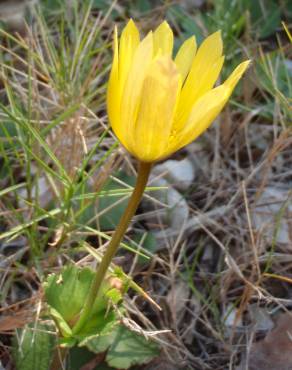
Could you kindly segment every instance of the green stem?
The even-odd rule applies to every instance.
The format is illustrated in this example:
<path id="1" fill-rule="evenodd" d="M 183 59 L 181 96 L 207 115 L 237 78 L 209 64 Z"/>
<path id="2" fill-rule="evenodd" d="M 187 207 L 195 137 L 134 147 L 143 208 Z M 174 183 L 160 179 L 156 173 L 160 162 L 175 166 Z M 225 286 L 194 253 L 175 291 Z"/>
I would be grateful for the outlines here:
<path id="1" fill-rule="evenodd" d="M 129 225 L 131 220 L 135 213 L 143 195 L 149 176 L 151 170 L 152 164 L 140 162 L 136 184 L 126 209 L 115 231 L 104 255 L 97 269 L 97 271 L 89 293 L 85 302 L 84 308 L 81 313 L 79 320 L 73 328 L 73 334 L 77 334 L 84 326 L 87 320 L 89 319 L 91 311 L 100 288 L 111 262 L 119 247 L 121 241 Z"/>

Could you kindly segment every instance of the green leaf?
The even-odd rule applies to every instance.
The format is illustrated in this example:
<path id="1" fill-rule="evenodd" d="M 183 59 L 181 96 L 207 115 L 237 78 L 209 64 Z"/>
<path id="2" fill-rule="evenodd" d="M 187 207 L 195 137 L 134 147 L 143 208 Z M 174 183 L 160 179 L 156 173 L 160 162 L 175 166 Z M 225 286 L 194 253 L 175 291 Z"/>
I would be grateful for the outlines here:
<path id="1" fill-rule="evenodd" d="M 58 345 L 59 343 L 60 347 L 65 348 L 70 348 L 74 347 L 77 343 L 77 339 L 73 337 L 68 337 L 66 338 L 59 338 Z"/>
<path id="2" fill-rule="evenodd" d="M 49 212 L 46 212 L 46 214 L 40 216 L 26 223 L 18 225 L 5 232 L 0 234 L 0 240 L 3 239 L 7 238 L 14 237 L 19 234 L 24 230 L 32 225 L 33 225 L 43 220 L 49 218 L 47 217 L 52 217 L 60 213 L 60 209 L 55 209 Z"/>
<path id="3" fill-rule="evenodd" d="M 53 356 L 53 352 L 56 340 L 54 335 L 52 335 L 49 331 L 53 328 L 48 325 L 39 323 L 33 323 L 28 325 L 23 329 L 17 331 L 13 341 L 13 351 L 12 351 L 16 366 L 16 370 L 49 370 Z"/>
<path id="4" fill-rule="evenodd" d="M 182 43 L 182 41 L 194 35 L 195 35 L 198 43 L 200 43 L 203 39 L 203 35 L 201 29 L 197 23 L 197 19 L 193 15 L 188 13 L 181 5 L 175 4 L 167 9 L 166 14 L 166 18 L 172 22 L 173 20 L 178 23 L 182 31 L 182 35 L 181 40 L 175 37 L 175 49 L 177 50 Z"/>
<path id="5" fill-rule="evenodd" d="M 157 251 L 158 247 L 157 240 L 152 232 L 147 232 L 147 233 L 139 231 L 138 230 L 133 236 L 131 240 L 131 247 L 138 250 L 138 246 L 143 247 L 143 251 L 145 251 L 149 252 L 149 255 L 153 255 Z M 149 263 L 149 257 L 146 257 L 142 255 L 138 255 L 138 262 L 142 264 L 147 263 Z"/>
<path id="6" fill-rule="evenodd" d="M 94 338 L 97 336 L 106 335 L 112 332 L 112 331 L 119 321 L 114 310 L 108 311 L 110 312 L 103 311 L 98 314 L 92 315 L 92 316 L 76 337 L 78 338 L 80 345 L 85 345 L 86 342 L 92 338 Z"/>
<path id="7" fill-rule="evenodd" d="M 91 360 L 95 364 L 94 360 L 96 360 L 96 354 L 92 352 L 91 352 L 85 347 L 75 347 L 71 349 L 70 350 L 70 351 L 67 358 L 67 365 L 66 369 L 69 370 L 79 370 L 84 368 L 85 370 L 87 364 L 91 364 Z M 103 362 L 104 363 L 98 363 L 94 368 L 90 367 L 90 369 L 95 370 L 113 370 L 113 369 Z"/>
<path id="8" fill-rule="evenodd" d="M 113 342 L 114 334 L 114 327 L 110 332 L 86 338 L 84 341 L 80 342 L 79 346 L 88 348 L 91 351 L 98 354 L 106 351 L 112 343 Z"/>
<path id="9" fill-rule="evenodd" d="M 281 17 L 281 8 L 276 0 L 265 0 L 264 5 L 259 2 L 255 2 L 252 0 L 247 1 L 249 10 L 251 17 L 252 23 L 254 28 L 256 28 L 261 38 L 265 38 L 273 34 L 280 25 Z"/>
<path id="10" fill-rule="evenodd" d="M 74 265 L 65 267 L 60 274 L 51 274 L 43 285 L 47 302 L 49 306 L 50 312 L 60 332 L 65 340 L 64 345 L 71 346 L 77 343 L 68 339 L 72 338 L 72 328 L 76 322 L 83 307 L 95 274 L 93 270 L 86 268 L 81 269 Z M 121 293 L 116 289 L 111 287 L 110 283 L 110 279 L 106 279 L 102 284 L 101 289 L 94 303 L 91 316 L 84 327 L 74 339 L 82 341 L 89 337 L 103 333 L 108 333 L 117 322 L 116 314 L 111 305 L 111 302 L 118 304 L 122 299 Z"/>
<path id="11" fill-rule="evenodd" d="M 107 363 L 111 366 L 116 368 L 123 369 L 127 369 L 132 366 L 139 364 L 139 365 L 147 363 L 159 354 L 159 350 L 157 344 L 150 340 L 148 340 L 144 337 L 130 330 L 124 326 L 120 325 L 117 331 L 113 341 L 108 351 L 106 358 Z"/>
<path id="12" fill-rule="evenodd" d="M 89 268 L 83 268 L 81 269 L 73 265 L 64 268 L 61 274 L 52 274 L 48 276 L 47 280 L 44 284 L 45 293 L 48 304 L 57 311 L 67 323 L 69 323 L 75 320 L 83 307 L 95 274 L 95 272 Z M 93 312 L 95 314 L 101 313 L 107 309 L 108 305 L 108 299 L 105 293 L 111 288 L 107 279 L 102 283 L 101 292 L 97 297 L 94 305 Z"/>
<path id="13" fill-rule="evenodd" d="M 106 292 L 106 297 L 110 299 L 114 304 L 118 304 L 122 299 L 122 295 L 120 291 L 118 289 L 114 288 L 111 289 Z"/>
<path id="14" fill-rule="evenodd" d="M 54 274 L 50 275 L 44 285 L 46 298 L 49 305 L 57 311 L 67 323 L 75 319 L 82 308 L 90 287 L 93 277 L 93 273 L 89 268 L 79 269 L 73 265 L 65 268 L 60 275 Z"/>
<path id="15" fill-rule="evenodd" d="M 21 183 L 19 184 L 13 185 L 2 190 L 0 190 L 0 197 L 1 197 L 10 192 L 14 191 L 18 189 L 26 186 L 26 184 L 25 183 Z"/>
<path id="16" fill-rule="evenodd" d="M 280 8 L 277 6 L 279 5 L 275 5 L 269 9 L 268 15 L 263 23 L 263 27 L 261 28 L 260 29 L 260 36 L 261 38 L 265 38 L 269 36 L 274 33 L 276 29 L 280 26 L 281 19 L 281 15 Z"/>
<path id="17" fill-rule="evenodd" d="M 79 188 L 72 199 L 74 207 L 77 216 L 76 220 L 78 223 L 83 225 L 90 224 L 89 222 L 95 219 L 96 213 L 96 207 L 95 203 L 97 199 L 98 212 L 102 214 L 99 217 L 99 222 L 101 230 L 111 230 L 115 228 L 123 214 L 128 202 L 127 195 L 130 196 L 132 192 L 132 188 L 127 186 L 128 185 L 133 185 L 135 181 L 134 176 L 128 176 L 122 172 L 117 172 L 114 177 L 126 184 L 125 186 L 115 180 L 111 179 L 106 183 L 101 191 L 94 193 L 90 192 L 90 188 L 86 185 L 81 188 Z M 92 200 L 91 202 L 84 202 L 85 199 Z M 126 200 L 121 201 L 122 197 Z"/>
<path id="18" fill-rule="evenodd" d="M 67 370 L 79 370 L 85 365 L 96 357 L 96 355 L 91 352 L 90 352 L 85 348 L 73 347 L 70 351 L 68 355 L 67 362 Z"/>
<path id="19" fill-rule="evenodd" d="M 66 338 L 71 337 L 72 333 L 72 331 L 68 324 L 67 323 L 58 311 L 53 308 L 50 308 L 50 314 L 56 323 L 60 332 L 61 332 L 62 336 Z"/>
<path id="20" fill-rule="evenodd" d="M 140 365 L 150 361 L 159 354 L 159 350 L 157 344 L 150 340 L 145 339 L 143 336 L 131 331 L 123 325 L 118 325 L 109 334 L 97 336 L 84 343 L 89 350 L 95 353 L 100 353 L 107 350 L 106 361 L 112 367 L 120 369 L 127 369 L 134 365 Z"/>
<path id="21" fill-rule="evenodd" d="M 93 0 L 93 8 L 101 9 L 106 11 L 109 6 L 109 1 L 107 0 Z"/>
<path id="22" fill-rule="evenodd" d="M 102 190 L 104 195 L 103 197 L 99 199 L 99 203 L 98 208 L 99 212 L 105 212 L 99 217 L 99 222 L 101 230 L 110 230 L 115 229 L 118 223 L 124 212 L 127 205 L 128 199 L 120 202 L 118 201 L 126 196 L 122 194 L 118 197 L 112 197 L 111 194 L 113 190 L 126 189 L 121 184 L 111 179 L 104 187 Z M 118 179 L 129 185 L 133 186 L 136 179 L 132 176 L 129 176 L 122 172 L 115 175 Z M 106 195 L 108 191 L 108 196 Z"/>
<path id="23" fill-rule="evenodd" d="M 12 137 L 17 135 L 17 131 L 15 123 L 12 121 L 1 121 L 0 130 L 0 137 L 5 137 L 10 136 Z"/>
<path id="24" fill-rule="evenodd" d="M 147 12 L 151 10 L 152 8 L 152 6 L 149 0 L 138 0 L 136 6 L 137 6 L 137 10 L 141 13 Z"/>

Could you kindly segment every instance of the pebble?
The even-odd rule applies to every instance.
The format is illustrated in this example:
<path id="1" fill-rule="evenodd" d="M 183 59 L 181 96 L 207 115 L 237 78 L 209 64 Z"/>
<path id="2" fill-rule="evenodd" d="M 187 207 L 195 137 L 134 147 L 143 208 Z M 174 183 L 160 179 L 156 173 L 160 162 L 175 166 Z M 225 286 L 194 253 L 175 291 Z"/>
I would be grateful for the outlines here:
<path id="1" fill-rule="evenodd" d="M 276 242 L 282 244 L 291 244 L 292 217 L 292 206 L 291 199 L 292 195 L 290 193 L 290 201 L 288 190 L 274 187 L 267 187 L 262 193 L 257 201 L 252 214 L 253 223 L 257 231 L 263 233 L 264 236 L 271 241 L 275 237 Z"/>
<path id="2" fill-rule="evenodd" d="M 164 179 L 156 179 L 150 182 L 150 186 L 159 187 L 167 187 L 167 189 L 158 190 L 151 192 L 151 197 L 157 200 L 165 205 L 165 207 L 161 206 L 158 212 L 154 212 L 151 216 L 147 218 L 147 221 L 158 225 L 162 223 L 165 226 L 175 230 L 180 230 L 183 224 L 185 224 L 189 216 L 189 210 L 188 205 L 185 199 L 182 194 L 175 189 Z M 147 211 L 154 211 L 155 207 L 152 200 L 146 199 L 142 202 L 142 207 Z"/>
<path id="3" fill-rule="evenodd" d="M 152 174 L 158 177 L 162 177 L 165 179 L 176 188 L 183 191 L 187 190 L 192 184 L 194 180 L 195 176 L 195 170 L 192 162 L 187 158 L 179 161 L 177 160 L 168 160 L 162 163 L 155 166 L 152 171 Z"/>

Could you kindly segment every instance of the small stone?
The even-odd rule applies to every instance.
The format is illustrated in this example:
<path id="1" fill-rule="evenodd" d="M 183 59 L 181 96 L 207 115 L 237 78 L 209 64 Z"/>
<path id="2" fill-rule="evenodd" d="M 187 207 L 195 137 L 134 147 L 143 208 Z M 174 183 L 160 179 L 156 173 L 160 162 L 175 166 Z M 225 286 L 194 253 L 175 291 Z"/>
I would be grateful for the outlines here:
<path id="1" fill-rule="evenodd" d="M 223 311 L 222 318 L 222 322 L 224 323 L 225 329 L 225 335 L 227 338 L 231 337 L 234 333 L 235 329 L 239 330 L 242 326 L 242 317 L 240 313 L 239 315 L 239 310 L 232 304 L 231 303 L 227 305 Z"/>
<path id="2" fill-rule="evenodd" d="M 208 244 L 205 247 L 204 245 L 203 254 L 201 260 L 202 263 L 209 263 L 213 261 L 214 255 L 214 249 L 212 245 Z"/>
<path id="3" fill-rule="evenodd" d="M 32 6 L 37 0 L 0 0 L 0 20 L 5 22 L 9 26 L 10 30 L 16 32 L 25 33 L 25 12 L 27 8 Z"/>
<path id="4" fill-rule="evenodd" d="M 161 203 L 165 205 L 165 208 L 163 205 L 159 206 L 159 209 L 155 208 L 154 202 L 148 199 L 143 200 L 142 206 L 147 212 L 157 210 L 152 216 L 147 218 L 148 223 L 154 224 L 158 225 L 162 223 L 164 226 L 168 227 L 173 230 L 181 230 L 182 226 L 185 224 L 188 219 L 189 215 L 189 210 L 188 205 L 184 197 L 175 189 L 164 179 L 156 179 L 150 182 L 150 186 L 168 188 L 151 192 L 151 197 L 157 200 Z"/>
<path id="5" fill-rule="evenodd" d="M 177 160 L 169 160 L 162 163 L 158 165 L 153 168 L 152 173 L 158 177 L 162 177 L 165 179 L 179 190 L 187 190 L 193 182 L 195 176 L 195 172 L 194 167 L 191 161 L 187 158 L 179 161 Z"/>
<path id="6" fill-rule="evenodd" d="M 249 304 L 249 311 L 254 327 L 255 331 L 261 331 L 265 332 L 271 330 L 274 326 L 274 322 L 271 317 L 267 310 L 265 308 L 259 307 L 255 304 L 251 304 L 250 306 Z"/>
<path id="7" fill-rule="evenodd" d="M 291 76 L 292 74 L 292 61 L 288 59 L 285 59 L 284 62 L 284 64 L 288 71 Z"/>
<path id="8" fill-rule="evenodd" d="M 223 319 L 224 325 L 228 328 L 238 327 L 242 326 L 242 319 L 240 315 L 238 318 L 238 310 L 231 304 L 229 304 L 226 308 L 223 313 Z"/>
<path id="9" fill-rule="evenodd" d="M 253 211 L 252 217 L 254 225 L 257 231 L 262 233 L 267 239 L 271 240 L 276 237 L 276 243 L 289 244 L 291 243 L 292 217 L 291 219 L 292 214 L 291 195 L 284 189 L 272 187 L 267 187 L 262 193 L 256 203 L 256 205 Z M 289 195 L 291 200 L 289 202 Z"/>
<path id="10" fill-rule="evenodd" d="M 43 177 L 41 177 L 37 179 L 37 184 L 33 184 L 31 194 L 34 199 L 38 198 L 37 199 L 40 206 L 40 207 L 45 208 L 51 200 L 52 198 L 52 193 L 47 180 Z M 18 191 L 19 198 L 18 203 L 20 207 L 25 207 L 26 205 L 25 200 L 28 198 L 27 189 L 23 188 Z"/>

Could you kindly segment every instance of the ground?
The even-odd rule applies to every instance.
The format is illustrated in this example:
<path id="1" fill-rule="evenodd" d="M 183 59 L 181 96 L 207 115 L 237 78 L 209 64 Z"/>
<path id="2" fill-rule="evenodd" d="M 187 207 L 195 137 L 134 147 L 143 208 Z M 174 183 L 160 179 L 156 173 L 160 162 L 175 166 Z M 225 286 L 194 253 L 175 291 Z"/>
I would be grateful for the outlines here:
<path id="1" fill-rule="evenodd" d="M 45 320 L 46 305 L 41 284 L 49 273 L 61 271 L 68 264 L 95 267 L 96 255 L 92 250 L 102 251 L 116 226 L 135 181 L 137 162 L 117 142 L 109 127 L 105 101 L 106 89 L 112 58 L 112 41 L 114 24 L 121 30 L 129 18 L 133 18 L 145 34 L 166 18 L 174 30 L 176 51 L 182 41 L 195 33 L 198 43 L 211 33 L 221 28 L 226 58 L 220 79 L 224 81 L 235 66 L 245 59 L 252 59 L 252 64 L 233 94 L 231 100 L 212 126 L 203 136 L 165 161 L 155 164 L 147 191 L 114 263 L 122 267 L 163 310 L 131 289 L 126 299 L 131 327 L 133 320 L 161 346 L 160 355 L 141 369 L 149 369 L 238 369 L 292 369 L 290 333 L 291 329 L 292 171 L 291 101 L 292 85 L 291 42 L 284 26 L 290 28 L 292 10 L 290 2 L 282 0 L 152 1 L 148 0 L 120 1 L 95 0 L 91 2 L 45 0 L 36 5 L 28 1 L 27 9 L 7 0 L 0 2 L 1 31 L 0 40 L 0 281 L 0 361 L 6 370 L 15 368 L 13 349 L 19 347 L 19 330 L 27 324 Z M 102 369 L 104 356 L 85 357 L 89 354 L 84 352 L 78 355 L 85 360 L 79 369 Z"/>

